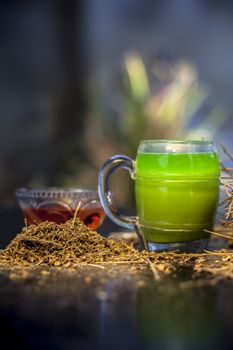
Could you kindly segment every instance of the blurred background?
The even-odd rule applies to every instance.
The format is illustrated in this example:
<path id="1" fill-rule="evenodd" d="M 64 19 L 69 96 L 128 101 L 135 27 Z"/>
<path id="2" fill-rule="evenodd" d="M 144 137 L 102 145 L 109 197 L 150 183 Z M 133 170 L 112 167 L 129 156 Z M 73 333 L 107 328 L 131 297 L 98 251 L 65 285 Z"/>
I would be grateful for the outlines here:
<path id="1" fill-rule="evenodd" d="M 14 195 L 15 188 L 23 186 L 62 186 L 96 188 L 98 171 L 106 159 L 114 154 L 121 153 L 134 157 L 140 140 L 148 138 L 155 139 L 212 139 L 219 144 L 223 143 L 229 150 L 233 150 L 232 128 L 233 92 L 233 6 L 229 1 L 189 0 L 159 1 L 147 0 L 57 0 L 5 1 L 0 4 L 0 114 L 1 118 L 0 137 L 0 232 L 14 235 L 22 221 Z M 117 194 L 118 205 L 132 207 L 132 187 L 127 174 L 122 174 L 117 182 L 113 180 L 113 188 Z"/>

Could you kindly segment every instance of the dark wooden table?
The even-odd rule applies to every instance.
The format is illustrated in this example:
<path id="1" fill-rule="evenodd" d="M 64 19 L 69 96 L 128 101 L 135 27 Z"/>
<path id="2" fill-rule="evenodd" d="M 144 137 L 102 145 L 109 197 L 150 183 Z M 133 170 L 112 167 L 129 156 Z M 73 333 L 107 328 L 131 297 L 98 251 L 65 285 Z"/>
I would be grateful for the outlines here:
<path id="1" fill-rule="evenodd" d="M 187 284 L 183 282 L 192 280 L 192 271 L 183 267 L 177 274 L 169 276 L 161 281 L 155 281 L 150 271 L 146 269 L 134 273 L 125 266 L 106 266 L 102 267 L 88 266 L 82 267 L 75 271 L 54 269 L 46 270 L 39 268 L 32 271 L 18 270 L 10 271 L 0 270 L 0 349 L 7 349 L 83 349 L 129 349 L 187 349 L 191 350 L 202 349 L 233 349 L 232 333 L 233 329 L 233 282 L 228 280 L 220 282 L 216 285 L 201 283 L 197 280 Z"/>

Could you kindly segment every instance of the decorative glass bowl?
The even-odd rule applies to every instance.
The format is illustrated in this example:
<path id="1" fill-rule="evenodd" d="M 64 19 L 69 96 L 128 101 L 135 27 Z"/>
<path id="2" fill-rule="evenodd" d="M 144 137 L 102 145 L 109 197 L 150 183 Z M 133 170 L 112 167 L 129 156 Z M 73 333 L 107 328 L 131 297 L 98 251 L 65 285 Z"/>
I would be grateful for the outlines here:
<path id="1" fill-rule="evenodd" d="M 18 188 L 15 193 L 20 207 L 23 213 L 25 219 L 28 225 L 33 224 L 37 224 L 44 221 L 50 221 L 58 223 L 58 224 L 63 223 L 72 218 L 77 214 L 77 217 L 85 223 L 90 228 L 94 230 L 98 228 L 102 223 L 105 217 L 105 213 L 101 205 L 97 191 L 86 189 L 75 189 L 71 188 L 67 189 L 61 188 L 32 189 L 24 188 Z"/>

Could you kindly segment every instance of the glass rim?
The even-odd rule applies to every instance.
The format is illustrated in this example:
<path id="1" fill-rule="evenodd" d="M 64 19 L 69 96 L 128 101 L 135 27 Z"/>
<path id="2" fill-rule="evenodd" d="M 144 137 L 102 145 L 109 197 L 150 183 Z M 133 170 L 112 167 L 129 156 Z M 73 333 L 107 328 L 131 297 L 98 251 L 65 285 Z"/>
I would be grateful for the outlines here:
<path id="1" fill-rule="evenodd" d="M 81 194 L 88 195 L 92 195 L 98 197 L 98 191 L 93 189 L 82 189 L 72 188 L 54 187 L 38 188 L 34 188 L 20 187 L 22 188 L 17 188 L 15 191 L 15 195 L 18 197 L 39 197 L 54 196 L 59 195 L 57 196 L 63 195 L 67 196 L 78 195 L 83 195 Z"/>
<path id="2" fill-rule="evenodd" d="M 170 153 L 174 154 L 191 153 L 217 153 L 216 145 L 213 141 L 199 140 L 142 140 L 139 144 L 138 153 Z"/>
<path id="3" fill-rule="evenodd" d="M 201 144 L 206 145 L 210 144 L 214 145 L 214 143 L 213 141 L 201 140 L 171 140 L 163 139 L 159 140 L 155 139 L 155 140 L 150 139 L 148 140 L 142 140 L 141 139 L 140 144 L 145 143 L 156 143 L 154 144 L 165 143 L 182 144 Z"/>

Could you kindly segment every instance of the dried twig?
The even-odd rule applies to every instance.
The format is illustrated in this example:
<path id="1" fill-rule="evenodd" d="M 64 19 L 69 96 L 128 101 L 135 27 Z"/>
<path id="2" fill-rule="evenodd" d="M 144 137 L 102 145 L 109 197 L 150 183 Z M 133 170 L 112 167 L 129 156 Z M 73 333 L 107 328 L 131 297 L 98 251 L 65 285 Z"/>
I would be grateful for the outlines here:
<path id="1" fill-rule="evenodd" d="M 77 215 L 80 209 L 81 205 L 81 201 L 79 201 L 77 207 L 76 207 L 73 219 L 73 226 L 77 218 Z"/>

